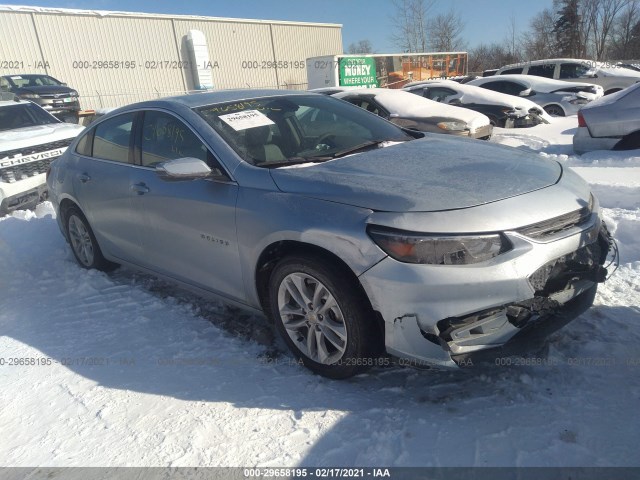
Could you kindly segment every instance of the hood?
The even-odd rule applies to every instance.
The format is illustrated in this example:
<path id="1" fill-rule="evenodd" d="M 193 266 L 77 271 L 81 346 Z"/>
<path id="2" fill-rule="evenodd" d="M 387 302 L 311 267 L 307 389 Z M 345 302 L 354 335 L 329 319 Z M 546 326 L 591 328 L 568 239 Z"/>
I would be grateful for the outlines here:
<path id="1" fill-rule="evenodd" d="M 74 90 L 67 86 L 43 85 L 41 86 L 33 86 L 18 88 L 14 88 L 13 92 L 18 95 L 27 94 L 35 94 L 39 95 L 44 94 L 67 94 Z"/>
<path id="2" fill-rule="evenodd" d="M 273 180 L 281 191 L 360 207 L 378 211 L 401 212 L 428 212 L 468 208 L 523 194 L 555 184 L 562 174 L 562 168 L 557 162 L 511 148 L 474 140 L 427 134 L 425 138 L 350 156 L 303 168 L 282 168 L 270 170 Z"/>
<path id="3" fill-rule="evenodd" d="M 0 151 L 8 151 L 22 148 L 76 137 L 85 127 L 79 125 L 66 123 L 53 123 L 51 124 L 34 126 L 0 132 Z"/>

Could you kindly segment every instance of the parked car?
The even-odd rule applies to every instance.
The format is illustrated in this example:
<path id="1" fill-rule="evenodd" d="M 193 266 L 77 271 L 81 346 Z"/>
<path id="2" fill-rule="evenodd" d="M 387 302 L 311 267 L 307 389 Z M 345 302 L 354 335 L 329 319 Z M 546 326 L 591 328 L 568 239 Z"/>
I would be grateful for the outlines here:
<path id="1" fill-rule="evenodd" d="M 543 123 L 548 123 L 552 120 L 541 107 L 526 99 L 491 91 L 478 87 L 446 80 L 414 82 L 406 86 L 404 90 L 431 100 L 465 108 L 484 114 L 489 118 L 491 125 L 503 128 L 522 128 L 531 127 Z"/>
<path id="2" fill-rule="evenodd" d="M 573 138 L 574 150 L 580 154 L 594 150 L 608 150 L 612 149 L 621 150 L 640 148 L 640 84 L 636 84 L 631 87 L 590 103 L 581 109 L 578 115 L 578 128 Z"/>
<path id="3" fill-rule="evenodd" d="M 71 142 L 83 128 L 79 125 L 62 123 L 31 101 L 0 101 L 0 215 L 4 215 L 14 210 L 33 207 L 46 196 L 45 174 L 52 160 L 60 156 Z"/>
<path id="4" fill-rule="evenodd" d="M 605 96 L 628 87 L 640 81 L 640 73 L 632 69 L 595 61 L 576 59 L 546 59 L 505 66 L 497 70 L 497 75 L 516 74 L 522 74 L 543 77 L 572 82 L 582 82 L 600 85 L 603 89 Z"/>
<path id="5" fill-rule="evenodd" d="M 492 77 L 480 78 L 471 81 L 467 84 L 510 95 L 524 97 L 543 107 L 550 116 L 562 116 L 575 115 L 581 107 L 594 100 L 603 96 L 603 89 L 599 85 L 562 81 L 526 75 L 501 75 Z"/>
<path id="6" fill-rule="evenodd" d="M 465 365 L 482 355 L 504 355 L 508 347 L 523 355 L 525 344 L 561 327 L 592 304 L 609 246 L 596 199 L 583 179 L 553 160 L 496 144 L 409 131 L 330 96 L 283 90 L 241 90 L 206 93 L 148 101 L 123 107 L 94 122 L 51 167 L 48 182 L 60 229 L 82 268 L 110 269 L 117 263 L 161 276 L 200 293 L 269 316 L 295 356 L 316 373 L 341 379 L 388 361 L 385 352 L 417 365 L 434 364 L 446 367 Z M 318 117 L 334 119 L 309 135 L 308 124 Z"/>
<path id="7" fill-rule="evenodd" d="M 31 101 L 37 104 L 56 117 L 65 122 L 74 123 L 78 123 L 78 114 L 80 110 L 79 96 L 77 91 L 69 87 L 64 83 L 50 76 L 41 74 L 20 74 L 18 75 L 6 75 L 0 77 L 0 91 L 10 92 L 17 96 L 18 98 Z"/>
<path id="8" fill-rule="evenodd" d="M 404 91 L 379 88 L 351 90 L 335 94 L 332 97 L 339 98 L 389 120 L 399 126 L 426 132 L 448 134 L 486 140 L 491 137 L 493 127 L 490 124 L 489 118 L 482 114 L 463 108 L 440 104 L 424 98 L 418 98 Z"/>

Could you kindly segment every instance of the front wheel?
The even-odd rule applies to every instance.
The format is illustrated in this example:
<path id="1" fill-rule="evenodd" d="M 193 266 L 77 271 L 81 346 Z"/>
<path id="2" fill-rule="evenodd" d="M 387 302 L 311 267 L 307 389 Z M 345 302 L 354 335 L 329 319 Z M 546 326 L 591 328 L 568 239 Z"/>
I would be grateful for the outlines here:
<path id="1" fill-rule="evenodd" d="M 560 106 L 556 105 L 549 105 L 545 107 L 544 108 L 544 109 L 547 113 L 548 114 L 553 117 L 562 117 L 566 116 L 564 111 Z"/>
<path id="2" fill-rule="evenodd" d="M 87 269 L 96 269 L 104 271 L 109 271 L 115 269 L 118 265 L 108 261 L 103 256 L 92 230 L 83 214 L 75 207 L 71 207 L 65 212 L 66 222 L 66 232 L 73 252 L 76 259 L 81 266 Z"/>
<path id="3" fill-rule="evenodd" d="M 335 269 L 318 257 L 291 256 L 284 259 L 275 267 L 270 279 L 269 290 L 271 314 L 278 330 L 292 352 L 312 371 L 328 378 L 343 379 L 358 374 L 374 364 L 371 354 L 376 351 L 375 323 L 368 307 L 358 290 L 340 269 Z"/>

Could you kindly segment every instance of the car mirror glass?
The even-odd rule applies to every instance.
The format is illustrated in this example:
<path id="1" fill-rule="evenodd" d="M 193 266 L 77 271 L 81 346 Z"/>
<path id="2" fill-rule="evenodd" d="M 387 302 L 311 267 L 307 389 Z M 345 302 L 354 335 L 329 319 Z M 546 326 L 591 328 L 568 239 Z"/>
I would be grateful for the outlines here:
<path id="1" fill-rule="evenodd" d="M 156 171 L 159 176 L 168 180 L 192 180 L 222 175 L 218 168 L 213 170 L 203 161 L 192 157 L 185 157 L 160 163 L 156 167 Z"/>

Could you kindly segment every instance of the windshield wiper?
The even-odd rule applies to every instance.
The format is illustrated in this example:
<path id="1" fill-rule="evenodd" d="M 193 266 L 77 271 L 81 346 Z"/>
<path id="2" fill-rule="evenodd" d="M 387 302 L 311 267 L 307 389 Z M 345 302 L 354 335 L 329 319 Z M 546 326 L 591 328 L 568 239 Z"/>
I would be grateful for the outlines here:
<path id="1" fill-rule="evenodd" d="M 350 154 L 357 153 L 363 150 L 369 149 L 371 147 L 376 146 L 376 147 L 385 142 L 385 140 L 380 141 L 371 141 L 360 144 L 338 152 L 332 155 L 332 158 L 338 158 Z"/>
<path id="2" fill-rule="evenodd" d="M 277 168 L 277 167 L 293 165 L 309 163 L 319 163 L 330 160 L 334 158 L 333 156 L 319 156 L 317 157 L 291 157 L 285 160 L 276 161 L 270 162 L 264 162 L 256 164 L 256 166 L 267 168 Z"/>

